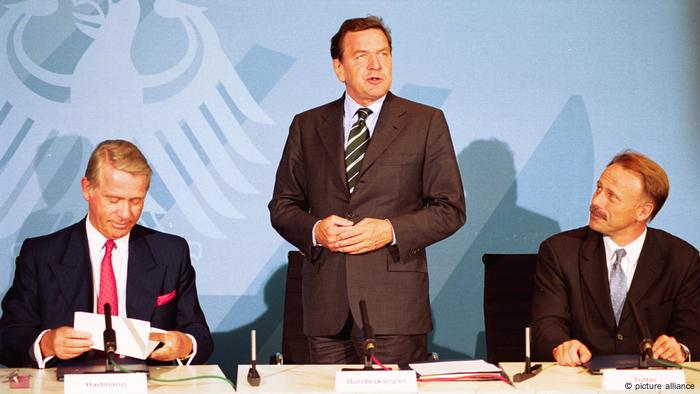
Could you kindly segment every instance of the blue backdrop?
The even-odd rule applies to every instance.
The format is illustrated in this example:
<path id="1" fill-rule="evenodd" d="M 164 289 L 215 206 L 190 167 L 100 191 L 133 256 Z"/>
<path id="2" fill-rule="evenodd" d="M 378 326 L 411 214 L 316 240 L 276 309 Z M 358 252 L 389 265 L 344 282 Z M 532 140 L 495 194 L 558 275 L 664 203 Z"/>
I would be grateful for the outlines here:
<path id="1" fill-rule="evenodd" d="M 218 346 L 212 359 L 229 372 L 248 355 L 248 330 L 256 327 L 261 355 L 279 351 L 287 245 L 270 226 L 266 205 L 271 195 L 275 171 L 293 114 L 338 98 L 344 89 L 332 72 L 328 41 L 344 19 L 369 14 L 381 15 L 393 31 L 394 93 L 443 109 L 450 125 L 468 202 L 467 224 L 455 235 L 429 249 L 432 303 L 435 326 L 430 347 L 445 357 L 485 357 L 482 304 L 482 253 L 534 252 L 545 236 L 585 224 L 594 181 L 612 155 L 628 147 L 649 154 L 668 171 L 672 186 L 669 201 L 653 223 L 699 246 L 698 222 L 700 114 L 700 6 L 697 2 L 619 1 L 469 1 L 288 1 L 164 0 L 78 1 L 0 1 L 0 293 L 5 294 L 14 274 L 14 259 L 24 238 L 52 232 L 82 218 L 87 211 L 78 187 L 89 153 L 104 138 L 126 138 L 138 144 L 156 170 L 142 224 L 184 236 L 190 243 L 200 297 Z"/>

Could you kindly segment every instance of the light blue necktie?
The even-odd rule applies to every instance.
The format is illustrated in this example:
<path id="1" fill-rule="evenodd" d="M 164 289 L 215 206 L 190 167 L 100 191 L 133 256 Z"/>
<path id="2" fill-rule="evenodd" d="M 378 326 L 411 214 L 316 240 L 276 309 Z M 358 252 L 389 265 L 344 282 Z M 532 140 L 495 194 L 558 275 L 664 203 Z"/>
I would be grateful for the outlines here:
<path id="1" fill-rule="evenodd" d="M 610 278 L 610 292 L 611 300 L 616 322 L 619 324 L 620 317 L 626 297 L 627 291 L 627 285 L 626 276 L 621 267 L 621 260 L 626 255 L 626 251 L 623 249 L 617 249 L 615 252 L 615 260 L 613 263 Z"/>

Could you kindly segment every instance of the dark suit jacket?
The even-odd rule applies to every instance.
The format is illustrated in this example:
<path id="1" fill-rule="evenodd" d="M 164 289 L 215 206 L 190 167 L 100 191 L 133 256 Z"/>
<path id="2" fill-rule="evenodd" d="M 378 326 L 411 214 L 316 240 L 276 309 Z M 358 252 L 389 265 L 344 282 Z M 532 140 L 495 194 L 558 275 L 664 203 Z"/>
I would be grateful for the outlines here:
<path id="1" fill-rule="evenodd" d="M 428 279 L 425 247 L 454 233 L 465 221 L 464 193 L 446 120 L 440 110 L 403 99 L 388 92 L 360 169 L 358 182 L 352 195 L 348 191 L 344 163 L 343 98 L 300 114 L 294 118 L 278 169 L 273 197 L 269 205 L 273 227 L 287 240 L 305 254 L 302 284 L 305 334 L 314 336 L 333 335 L 341 330 L 351 309 L 354 320 L 360 324 L 359 300 L 366 299 L 371 324 L 377 334 L 422 334 L 432 329 L 428 291 Z M 345 217 L 355 222 L 367 217 L 390 219 L 398 244 L 360 255 L 347 255 L 312 246 L 312 229 L 315 222 L 332 214 Z"/>
<path id="2" fill-rule="evenodd" d="M 52 234 L 26 240 L 23 244 L 18 260 L 13 284 L 2 302 L 3 314 L 0 320 L 0 362 L 8 366 L 36 366 L 31 353 L 34 342 L 41 331 L 62 326 L 73 326 L 74 311 L 93 312 L 93 279 L 84 219 L 79 222 Z M 213 350 L 213 340 L 198 301 L 195 284 L 195 271 L 191 264 L 187 242 L 181 237 L 163 233 L 137 225 L 130 232 L 128 262 L 126 311 L 128 317 L 150 321 L 152 326 L 168 330 L 176 330 L 192 335 L 197 341 L 197 353 L 193 363 L 204 363 Z M 176 290 L 176 298 L 156 308 L 156 297 Z M 56 357 L 51 362 L 59 362 Z"/>
<path id="3" fill-rule="evenodd" d="M 535 290 L 533 296 L 533 340 L 535 356 L 539 359 L 546 360 L 552 359 L 552 350 L 561 343 L 570 339 L 577 339 L 587 346 L 593 355 L 624 354 L 638 353 L 641 339 L 640 331 L 628 304 L 624 306 L 618 327 L 615 322 L 609 291 L 609 281 L 602 235 L 586 227 L 554 235 L 541 244 L 535 279 Z M 663 333 L 672 336 L 691 349 L 691 354 L 700 354 L 700 263 L 697 250 L 686 242 L 664 231 L 649 228 L 627 296 L 627 301 L 635 303 L 643 321 L 648 326 L 653 340 Z"/>

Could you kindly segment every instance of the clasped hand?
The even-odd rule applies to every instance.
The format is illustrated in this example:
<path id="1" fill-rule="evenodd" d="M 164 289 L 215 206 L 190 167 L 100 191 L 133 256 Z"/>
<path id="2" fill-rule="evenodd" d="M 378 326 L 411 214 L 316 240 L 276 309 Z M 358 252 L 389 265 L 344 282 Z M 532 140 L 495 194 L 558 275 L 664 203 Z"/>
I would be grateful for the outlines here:
<path id="1" fill-rule="evenodd" d="M 393 232 L 391 223 L 387 220 L 372 218 L 366 218 L 356 223 L 344 218 L 335 215 L 331 215 L 320 221 L 316 226 L 314 235 L 318 244 L 323 246 L 331 251 L 352 254 L 360 254 L 370 252 L 385 246 L 393 241 Z"/>

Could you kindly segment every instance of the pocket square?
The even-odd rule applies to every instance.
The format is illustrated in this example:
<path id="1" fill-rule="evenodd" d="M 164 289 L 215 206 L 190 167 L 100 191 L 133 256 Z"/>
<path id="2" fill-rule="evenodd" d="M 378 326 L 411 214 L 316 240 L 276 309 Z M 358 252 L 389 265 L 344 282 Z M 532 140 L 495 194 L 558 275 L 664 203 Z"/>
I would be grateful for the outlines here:
<path id="1" fill-rule="evenodd" d="M 174 290 L 170 292 L 163 295 L 158 296 L 156 299 L 156 307 L 159 307 L 168 303 L 174 299 L 176 295 L 176 290 Z"/>

